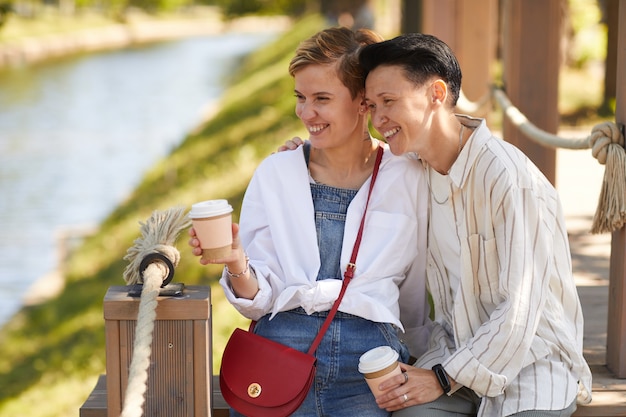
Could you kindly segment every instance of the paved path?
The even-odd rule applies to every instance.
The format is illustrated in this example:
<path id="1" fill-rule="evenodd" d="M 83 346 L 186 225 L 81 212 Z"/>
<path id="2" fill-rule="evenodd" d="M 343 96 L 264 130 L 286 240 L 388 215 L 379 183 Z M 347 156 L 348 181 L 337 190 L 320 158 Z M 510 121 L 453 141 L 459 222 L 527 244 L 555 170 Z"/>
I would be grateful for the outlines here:
<path id="1" fill-rule="evenodd" d="M 556 185 L 564 207 L 572 254 L 574 275 L 577 284 L 585 319 L 584 350 L 585 356 L 592 369 L 594 375 L 593 388 L 594 392 L 592 405 L 620 405 L 626 407 L 626 380 L 615 379 L 606 369 L 606 343 L 608 308 L 608 291 L 611 237 L 610 233 L 594 235 L 589 232 L 596 209 L 604 174 L 604 169 L 591 154 L 591 150 L 572 150 L 558 149 L 557 154 L 557 170 Z M 590 130 L 572 133 L 576 137 L 586 137 Z M 571 136 L 572 132 L 560 132 L 561 136 Z M 624 415 L 620 412 L 612 415 Z"/>
<path id="2" fill-rule="evenodd" d="M 589 232 L 596 209 L 604 172 L 604 166 L 599 164 L 589 150 L 572 151 L 559 149 L 557 153 L 557 173 L 556 184 L 564 207 L 572 254 L 574 274 L 583 306 L 585 318 L 585 345 L 588 361 L 592 364 L 605 364 L 607 307 L 608 299 L 608 281 L 611 233 L 594 235 Z"/>

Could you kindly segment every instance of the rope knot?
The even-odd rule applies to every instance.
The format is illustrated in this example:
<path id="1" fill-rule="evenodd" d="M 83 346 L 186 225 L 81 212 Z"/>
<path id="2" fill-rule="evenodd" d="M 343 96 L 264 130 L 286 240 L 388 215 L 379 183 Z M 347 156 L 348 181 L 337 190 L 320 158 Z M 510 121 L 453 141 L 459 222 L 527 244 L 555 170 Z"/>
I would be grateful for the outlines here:
<path id="1" fill-rule="evenodd" d="M 124 259 L 130 261 L 124 272 L 124 278 L 127 284 L 130 285 L 141 282 L 141 270 L 140 266 L 143 259 L 148 255 L 155 253 L 160 253 L 169 259 L 176 268 L 180 260 L 180 252 L 173 246 L 180 232 L 185 228 L 189 227 L 190 221 L 185 214 L 185 207 L 173 207 L 164 211 L 154 211 L 149 219 L 145 222 L 140 222 L 142 236 L 134 241 L 134 245 L 127 250 L 127 254 Z"/>
<path id="2" fill-rule="evenodd" d="M 602 164 L 606 165 L 598 206 L 594 217 L 591 232 L 596 233 L 611 232 L 620 228 L 626 224 L 626 151 L 624 147 L 624 138 L 619 128 L 615 123 L 607 122 L 594 126 L 590 140 L 593 156 Z"/>
<path id="3" fill-rule="evenodd" d="M 617 145 L 623 148 L 624 144 L 624 138 L 621 134 L 619 127 L 615 123 L 609 122 L 604 122 L 596 125 L 592 128 L 592 133 L 589 139 L 592 150 L 592 155 L 597 159 L 600 164 L 606 164 L 609 151 L 609 145 Z"/>

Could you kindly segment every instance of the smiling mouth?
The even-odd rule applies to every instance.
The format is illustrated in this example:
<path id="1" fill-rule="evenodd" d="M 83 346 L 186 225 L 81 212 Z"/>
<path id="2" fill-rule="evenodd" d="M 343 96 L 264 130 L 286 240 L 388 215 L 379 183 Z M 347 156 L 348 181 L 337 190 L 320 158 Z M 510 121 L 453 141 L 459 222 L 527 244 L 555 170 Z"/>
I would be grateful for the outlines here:
<path id="1" fill-rule="evenodd" d="M 310 126 L 308 127 L 309 133 L 314 134 L 318 133 L 328 127 L 328 124 L 322 124 L 320 125 L 316 125 Z"/>
<path id="2" fill-rule="evenodd" d="M 384 138 L 387 139 L 388 139 L 398 133 L 401 129 L 398 127 L 391 129 L 383 133 Z"/>

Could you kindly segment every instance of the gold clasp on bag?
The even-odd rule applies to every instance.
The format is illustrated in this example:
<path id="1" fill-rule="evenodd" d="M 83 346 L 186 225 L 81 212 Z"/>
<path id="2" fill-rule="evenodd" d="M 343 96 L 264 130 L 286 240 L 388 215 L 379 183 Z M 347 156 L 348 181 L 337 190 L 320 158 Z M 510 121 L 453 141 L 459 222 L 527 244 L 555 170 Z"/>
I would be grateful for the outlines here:
<path id="1" fill-rule="evenodd" d="M 250 384 L 247 391 L 250 398 L 257 398 L 261 393 L 262 389 L 259 383 L 253 383 L 251 384 Z"/>

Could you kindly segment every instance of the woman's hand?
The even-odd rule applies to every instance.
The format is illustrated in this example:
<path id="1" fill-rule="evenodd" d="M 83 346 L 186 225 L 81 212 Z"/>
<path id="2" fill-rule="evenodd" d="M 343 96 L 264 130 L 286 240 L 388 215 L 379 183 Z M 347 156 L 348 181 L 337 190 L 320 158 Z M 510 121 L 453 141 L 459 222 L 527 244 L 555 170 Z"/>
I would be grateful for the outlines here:
<path id="1" fill-rule="evenodd" d="M 233 222 L 232 226 L 233 240 L 232 249 L 230 255 L 224 258 L 207 260 L 200 258 L 199 262 L 204 265 L 211 264 L 224 264 L 227 268 L 227 274 L 230 278 L 230 283 L 234 293 L 241 298 L 253 299 L 259 290 L 258 282 L 255 277 L 251 272 L 246 255 L 240 242 L 239 233 L 239 225 Z M 195 229 L 193 227 L 189 229 L 190 238 L 188 242 L 192 249 L 192 253 L 196 256 L 202 256 L 202 250 L 200 246 L 200 242 L 196 235 Z"/>
<path id="2" fill-rule="evenodd" d="M 400 366 L 402 370 L 403 374 L 389 379 L 381 383 L 379 388 L 385 393 L 376 399 L 379 407 L 391 411 L 399 410 L 411 406 L 431 402 L 438 398 L 443 394 L 443 390 L 439 384 L 434 372 L 428 369 L 417 368 L 412 366 L 400 363 Z"/>
<path id="3" fill-rule="evenodd" d="M 200 258 L 199 262 L 203 265 L 212 264 L 227 264 L 236 267 L 238 263 L 245 264 L 245 255 L 241 247 L 238 233 L 239 231 L 239 227 L 237 223 L 233 223 L 232 226 L 233 243 L 231 252 L 229 256 L 222 258 L 209 260 Z M 188 243 L 191 248 L 192 254 L 196 256 L 202 256 L 202 250 L 200 242 L 193 227 L 191 227 L 188 232 L 190 236 Z"/>
<path id="4" fill-rule="evenodd" d="M 279 146 L 278 150 L 276 151 L 280 152 L 290 150 L 294 150 L 298 148 L 299 146 L 303 145 L 304 141 L 299 137 L 295 137 L 291 139 L 286 141 L 284 145 Z"/>
<path id="5" fill-rule="evenodd" d="M 195 229 L 191 227 L 188 232 L 190 237 L 188 243 L 191 248 L 192 254 L 195 256 L 201 256 L 202 254 L 202 250 L 200 246 L 200 242 L 198 238 L 197 237 Z M 200 260 L 200 263 L 205 264 L 209 263 L 207 262 L 203 262 L 203 260 Z"/>

